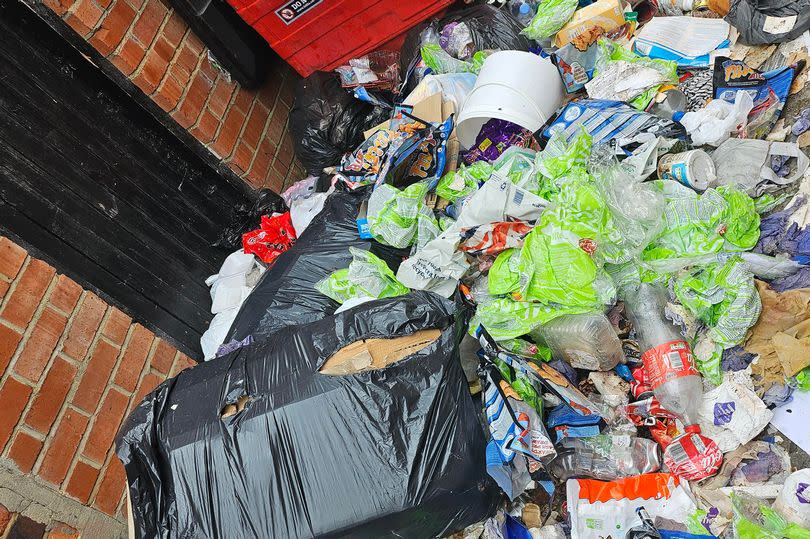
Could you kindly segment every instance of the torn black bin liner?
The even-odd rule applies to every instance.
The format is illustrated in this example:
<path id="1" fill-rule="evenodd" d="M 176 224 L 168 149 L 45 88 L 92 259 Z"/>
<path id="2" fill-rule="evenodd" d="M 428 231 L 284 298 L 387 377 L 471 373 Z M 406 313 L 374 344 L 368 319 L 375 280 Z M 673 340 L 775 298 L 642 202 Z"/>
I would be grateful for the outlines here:
<path id="1" fill-rule="evenodd" d="M 725 19 L 740 32 L 740 42 L 749 45 L 780 43 L 794 40 L 810 28 L 810 0 L 730 0 L 730 10 Z"/>
<path id="2" fill-rule="evenodd" d="M 316 321 L 334 313 L 339 304 L 316 290 L 315 284 L 336 270 L 347 267 L 352 259 L 348 247 L 355 247 L 368 250 L 383 259 L 395 273 L 403 257 L 408 252 L 388 247 L 372 240 L 364 240 L 359 237 L 356 220 L 361 203 L 370 196 L 370 187 L 349 192 L 337 191 L 328 197 L 321 213 L 317 215 L 298 239 L 293 247 L 278 258 L 273 266 L 265 272 L 260 281 L 242 306 L 229 331 L 225 342 L 242 341 L 250 335 L 257 342 L 272 333 L 286 327 Z"/>
<path id="3" fill-rule="evenodd" d="M 416 538 L 441 537 L 494 514 L 500 495 L 485 470 L 485 437 L 459 361 L 457 345 L 465 323 L 451 302 L 429 292 L 416 292 L 407 296 L 370 302 L 312 324 L 286 329 L 264 342 L 243 348 L 218 360 L 198 365 L 163 383 L 135 409 L 119 432 L 115 447 L 127 473 L 137 538 L 411 537 Z M 361 339 L 403 337 L 430 328 L 442 330 L 426 347 L 384 368 L 337 377 L 317 372 L 336 351 Z M 250 398 L 241 412 L 223 419 L 222 408 L 245 395 Z"/>

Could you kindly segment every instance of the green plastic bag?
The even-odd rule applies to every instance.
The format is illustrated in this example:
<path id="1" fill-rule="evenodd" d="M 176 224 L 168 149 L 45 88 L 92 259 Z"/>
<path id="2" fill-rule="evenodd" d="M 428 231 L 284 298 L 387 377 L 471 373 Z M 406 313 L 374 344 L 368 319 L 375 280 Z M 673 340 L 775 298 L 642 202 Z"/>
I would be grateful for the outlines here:
<path id="1" fill-rule="evenodd" d="M 533 344 L 523 339 L 506 339 L 497 343 L 505 350 L 520 356 L 530 358 L 536 362 L 548 362 L 552 360 L 552 352 L 550 348 L 544 344 L 540 343 Z"/>
<path id="2" fill-rule="evenodd" d="M 485 60 L 493 51 L 479 51 L 473 54 L 470 60 L 466 61 L 460 60 L 455 58 L 445 51 L 439 44 L 433 43 L 427 43 L 421 46 L 420 52 L 422 59 L 434 74 L 459 73 L 471 73 L 478 74 Z"/>
<path id="3" fill-rule="evenodd" d="M 378 299 L 400 296 L 409 293 L 409 289 L 397 280 L 394 274 L 383 260 L 370 252 L 354 247 L 348 247 L 353 259 L 348 268 L 339 269 L 317 283 L 314 287 L 320 292 L 341 304 L 352 298 L 370 297 Z"/>
<path id="4" fill-rule="evenodd" d="M 446 173 L 439 181 L 435 191 L 438 196 L 450 201 L 454 202 L 471 194 L 478 190 L 479 184 L 484 182 L 491 176 L 494 167 L 486 161 L 478 161 L 469 166 L 461 164 L 457 170 Z"/>
<path id="5" fill-rule="evenodd" d="M 544 212 L 537 227 L 544 230 L 550 227 L 573 233 L 581 239 L 592 240 L 596 248 L 595 253 L 600 262 L 618 263 L 628 259 L 628 253 L 623 249 L 624 235 L 617 225 L 604 197 L 595 183 L 583 177 L 571 176 L 559 184 L 559 192 L 551 197 L 553 205 Z"/>
<path id="6" fill-rule="evenodd" d="M 763 501 L 751 496 L 737 494 L 732 492 L 731 496 L 733 511 L 734 538 L 739 539 L 810 539 L 810 531 L 795 524 L 789 523 L 780 515 Z"/>
<path id="7" fill-rule="evenodd" d="M 721 349 L 716 353 L 712 351 L 704 356 L 696 351 L 698 367 L 705 378 L 716 384 L 721 382 L 720 358 L 722 349 L 730 348 L 743 342 L 749 328 L 755 324 L 761 312 L 761 301 L 754 282 L 754 276 L 747 265 L 740 256 L 732 256 L 723 264 L 715 263 L 692 268 L 677 277 L 674 284 L 674 291 L 677 298 L 691 314 L 709 327 L 708 336 Z"/>
<path id="8" fill-rule="evenodd" d="M 565 314 L 581 314 L 595 310 L 587 307 L 574 307 L 555 305 L 545 305 L 537 302 L 519 301 L 506 297 L 497 299 L 478 306 L 470 324 L 470 334 L 474 336 L 479 325 L 483 325 L 486 330 L 495 340 L 500 341 L 518 338 L 531 332 L 539 326 Z"/>
<path id="9" fill-rule="evenodd" d="M 555 180 L 569 175 L 573 169 L 585 170 L 590 159 L 593 139 L 583 127 L 569 145 L 565 133 L 561 131 L 554 131 L 551 136 L 546 146 L 542 151 L 537 153 L 535 165 L 539 175 L 549 180 Z"/>
<path id="10" fill-rule="evenodd" d="M 521 33 L 534 40 L 540 41 L 553 36 L 569 21 L 578 7 L 578 0 L 545 0 L 538 5 L 537 11 L 534 17 L 527 27 L 523 29 Z"/>
<path id="11" fill-rule="evenodd" d="M 725 251 L 735 252 L 751 250 L 759 239 L 760 218 L 753 200 L 747 194 L 733 186 L 721 186 L 716 189 L 711 188 L 700 194 L 674 181 L 659 181 L 658 185 L 662 189 L 666 201 L 663 229 L 642 253 L 642 260 L 653 260 L 689 257 Z"/>
<path id="12" fill-rule="evenodd" d="M 537 226 L 525 237 L 523 247 L 519 250 L 507 250 L 499 255 L 489 272 L 489 290 L 493 295 L 510 294 L 514 300 L 591 310 L 611 301 L 615 296 L 615 286 L 602 268 L 597 267 L 591 256 L 578 246 L 579 238 L 572 233 L 549 226 L 542 230 Z"/>
<path id="13" fill-rule="evenodd" d="M 800 391 L 810 391 L 810 367 L 807 367 L 796 374 L 795 378 L 796 384 L 796 388 Z"/>
<path id="14" fill-rule="evenodd" d="M 425 204 L 425 198 L 430 188 L 429 182 L 417 182 L 402 190 L 387 184 L 377 186 L 370 197 L 368 205 L 368 215 L 369 231 L 374 238 L 384 244 L 399 248 L 407 247 L 417 243 L 417 236 L 420 231 L 432 231 L 434 237 L 440 233 L 439 225 L 432 211 Z M 427 243 L 431 238 L 421 243 Z"/>
<path id="15" fill-rule="evenodd" d="M 495 364 L 500 372 L 504 380 L 507 381 L 521 399 L 535 409 L 542 418 L 543 415 L 543 400 L 541 395 L 533 385 L 531 381 L 525 373 L 515 370 L 504 361 L 500 359 L 495 359 Z"/>
<path id="16" fill-rule="evenodd" d="M 501 177 L 507 178 L 515 185 L 531 192 L 537 194 L 539 190 L 539 184 L 536 173 L 535 164 L 535 160 L 537 152 L 531 149 L 517 146 L 510 146 L 492 163 L 492 172 L 497 174 Z"/>

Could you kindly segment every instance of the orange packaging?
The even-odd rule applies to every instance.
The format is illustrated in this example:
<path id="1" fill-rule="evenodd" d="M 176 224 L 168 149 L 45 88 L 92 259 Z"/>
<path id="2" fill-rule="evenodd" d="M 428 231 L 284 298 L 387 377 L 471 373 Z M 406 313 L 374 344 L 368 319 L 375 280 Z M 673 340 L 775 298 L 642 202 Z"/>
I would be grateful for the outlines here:
<path id="1" fill-rule="evenodd" d="M 588 43 L 582 43 L 585 48 L 600 35 L 610 32 L 625 24 L 624 11 L 621 0 L 600 0 L 590 5 L 577 10 L 569 21 L 556 35 L 554 43 L 558 48 L 575 40 L 580 37 L 587 38 Z"/>

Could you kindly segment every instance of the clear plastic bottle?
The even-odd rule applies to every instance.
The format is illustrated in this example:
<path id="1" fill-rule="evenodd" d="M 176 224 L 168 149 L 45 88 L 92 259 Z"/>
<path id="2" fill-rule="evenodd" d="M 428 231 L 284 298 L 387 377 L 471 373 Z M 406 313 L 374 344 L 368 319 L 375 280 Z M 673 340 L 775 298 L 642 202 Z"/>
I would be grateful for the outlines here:
<path id="1" fill-rule="evenodd" d="M 525 1 L 527 0 L 511 0 L 509 3 L 509 9 L 511 13 L 524 27 L 529 25 L 535 15 L 536 7 L 533 2 Z"/>
<path id="2" fill-rule="evenodd" d="M 565 315 L 555 319 L 529 334 L 534 340 L 541 339 L 551 348 L 555 358 L 563 359 L 573 367 L 591 370 L 606 371 L 613 369 L 617 364 L 626 362 L 621 343 L 607 317 L 601 313 L 590 313 L 586 314 Z"/>
<path id="3" fill-rule="evenodd" d="M 564 481 L 572 477 L 591 477 L 602 480 L 608 480 L 654 472 L 660 469 L 662 460 L 660 447 L 652 440 L 621 435 L 599 435 L 594 437 L 578 438 L 565 438 L 556 458 L 549 465 L 549 470 L 557 479 Z"/>
<path id="4" fill-rule="evenodd" d="M 702 401 L 702 380 L 695 366 L 695 361 L 689 345 L 684 339 L 674 325 L 667 320 L 664 314 L 666 303 L 667 292 L 663 287 L 646 283 L 642 283 L 638 289 L 627 294 L 625 305 L 636 332 L 640 347 L 643 351 L 642 362 L 655 396 L 665 409 L 677 415 L 687 426 L 697 424 L 699 407 Z"/>

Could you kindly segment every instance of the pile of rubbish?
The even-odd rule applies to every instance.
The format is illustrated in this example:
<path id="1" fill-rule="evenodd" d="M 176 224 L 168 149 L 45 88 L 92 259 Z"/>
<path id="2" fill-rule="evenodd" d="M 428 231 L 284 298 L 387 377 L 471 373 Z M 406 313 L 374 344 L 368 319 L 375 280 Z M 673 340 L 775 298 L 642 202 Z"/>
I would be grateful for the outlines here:
<path id="1" fill-rule="evenodd" d="M 254 208 L 243 208 L 227 237 L 243 241 L 209 282 L 216 318 L 201 341 L 206 362 L 157 387 L 130 416 L 118 436 L 117 451 L 126 469 L 137 537 L 298 537 L 333 536 L 576 539 L 810 538 L 810 431 L 801 418 L 810 407 L 810 169 L 810 101 L 803 98 L 810 56 L 810 3 L 743 0 L 512 0 L 503 6 L 470 5 L 412 29 L 400 51 L 380 51 L 302 80 L 290 120 L 298 157 L 311 174 L 281 194 L 264 193 Z"/>

